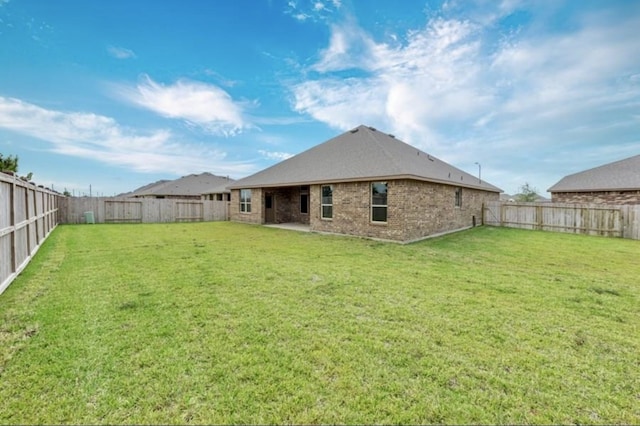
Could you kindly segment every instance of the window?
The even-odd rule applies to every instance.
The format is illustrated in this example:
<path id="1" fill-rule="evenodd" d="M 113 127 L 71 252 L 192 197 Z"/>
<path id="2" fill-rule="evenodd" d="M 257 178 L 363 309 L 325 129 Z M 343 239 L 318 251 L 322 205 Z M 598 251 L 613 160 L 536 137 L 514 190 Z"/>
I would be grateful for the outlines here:
<path id="1" fill-rule="evenodd" d="M 241 189 L 240 192 L 240 212 L 246 213 L 250 213 L 251 211 L 251 189 Z"/>
<path id="2" fill-rule="evenodd" d="M 333 189 L 331 185 L 326 185 L 321 187 L 321 219 L 332 219 L 332 197 Z"/>
<path id="3" fill-rule="evenodd" d="M 374 222 L 387 222 L 387 182 L 373 182 L 371 185 L 371 220 Z"/>
<path id="4" fill-rule="evenodd" d="M 462 189 L 461 187 L 457 187 L 455 191 L 455 207 L 460 208 L 462 205 Z"/>
<path id="5" fill-rule="evenodd" d="M 303 214 L 308 214 L 309 210 L 309 187 L 310 186 L 306 185 L 300 187 L 300 213 Z"/>

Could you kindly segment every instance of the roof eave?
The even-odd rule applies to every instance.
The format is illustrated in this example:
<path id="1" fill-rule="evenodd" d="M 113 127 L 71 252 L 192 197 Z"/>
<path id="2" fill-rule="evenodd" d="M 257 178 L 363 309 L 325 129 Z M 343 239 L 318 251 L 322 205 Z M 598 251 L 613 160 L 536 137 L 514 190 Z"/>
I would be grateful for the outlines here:
<path id="1" fill-rule="evenodd" d="M 555 189 L 552 187 L 547 190 L 547 192 L 554 193 L 564 193 L 587 192 L 597 192 L 620 191 L 639 191 L 640 187 L 630 188 L 626 187 L 618 188 L 594 188 L 572 189 Z"/>
<path id="2" fill-rule="evenodd" d="M 312 185 L 332 183 L 361 182 L 387 180 L 396 180 L 405 179 L 436 183 L 473 189 L 483 190 L 483 191 L 499 193 L 504 192 L 499 188 L 489 188 L 479 185 L 467 184 L 469 183 L 440 179 L 429 178 L 413 175 L 388 175 L 386 176 L 375 176 L 356 178 L 328 179 L 301 181 L 279 182 L 270 184 L 230 185 L 228 189 L 246 189 L 269 188 L 288 187 L 293 186 Z"/>

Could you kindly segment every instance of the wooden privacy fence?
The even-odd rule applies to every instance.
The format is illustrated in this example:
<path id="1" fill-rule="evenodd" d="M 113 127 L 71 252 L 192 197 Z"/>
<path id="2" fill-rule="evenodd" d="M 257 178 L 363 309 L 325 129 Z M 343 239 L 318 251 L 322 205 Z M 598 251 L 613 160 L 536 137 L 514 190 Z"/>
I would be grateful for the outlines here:
<path id="1" fill-rule="evenodd" d="M 24 181 L 15 176 L 0 173 L 0 294 L 7 288 L 14 279 L 27 265 L 33 256 L 58 223 L 58 211 L 59 201 L 63 197 L 54 192 Z"/>
<path id="2" fill-rule="evenodd" d="M 208 221 L 219 221 L 228 220 L 228 201 L 201 200 L 129 198 L 83 197 L 68 197 L 61 200 L 60 213 L 60 223 L 70 224 L 89 223 L 158 223 Z"/>
<path id="3" fill-rule="evenodd" d="M 626 238 L 640 240 L 640 205 L 571 204 L 563 203 L 522 203 L 491 201 L 484 204 L 483 220 L 486 225 L 584 234 Z"/>

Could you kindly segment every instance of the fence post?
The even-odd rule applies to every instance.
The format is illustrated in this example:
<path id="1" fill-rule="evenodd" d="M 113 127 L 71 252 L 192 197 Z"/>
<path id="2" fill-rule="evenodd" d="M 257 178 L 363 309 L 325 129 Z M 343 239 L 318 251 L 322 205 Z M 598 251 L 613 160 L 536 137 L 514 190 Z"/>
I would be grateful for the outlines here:
<path id="1" fill-rule="evenodd" d="M 16 217 L 16 212 L 17 208 L 16 199 L 16 191 L 17 187 L 15 174 L 14 173 L 10 189 L 10 203 L 11 207 L 10 218 L 10 227 L 12 228 L 11 239 L 11 273 L 15 273 L 18 268 L 18 262 L 16 250 L 17 250 L 17 240 Z"/>
<path id="2" fill-rule="evenodd" d="M 0 173 L 0 194 L 1 210 L 5 216 L 0 217 L 0 239 L 6 250 L 0 252 L 0 293 L 2 293 L 28 264 L 50 232 L 57 224 L 56 216 L 58 212 L 55 201 L 58 196 L 48 189 L 23 180 L 14 173 Z"/>
<path id="3" fill-rule="evenodd" d="M 536 205 L 536 209 L 537 229 L 541 230 L 544 228 L 543 207 L 540 205 Z"/>
<path id="4" fill-rule="evenodd" d="M 491 201 L 485 208 L 484 212 L 493 216 L 495 226 L 531 229 L 536 229 L 559 232 L 567 232 L 592 235 L 617 236 L 630 239 L 640 240 L 640 204 L 632 205 L 586 204 L 554 203 L 537 203 L 511 204 L 502 202 L 496 203 L 494 208 L 500 208 L 499 220 L 493 209 L 494 205 Z"/>

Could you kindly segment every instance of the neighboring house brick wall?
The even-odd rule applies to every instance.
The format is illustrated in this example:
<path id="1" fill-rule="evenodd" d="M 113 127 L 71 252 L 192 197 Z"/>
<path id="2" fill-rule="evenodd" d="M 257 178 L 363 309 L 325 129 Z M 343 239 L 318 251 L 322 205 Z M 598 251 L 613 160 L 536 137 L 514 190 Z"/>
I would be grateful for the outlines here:
<path id="1" fill-rule="evenodd" d="M 610 204 L 626 205 L 627 204 L 640 204 L 640 190 L 636 190 L 634 191 L 611 191 L 589 192 L 558 192 L 552 193 L 552 202 L 563 203 L 587 203 Z"/>

